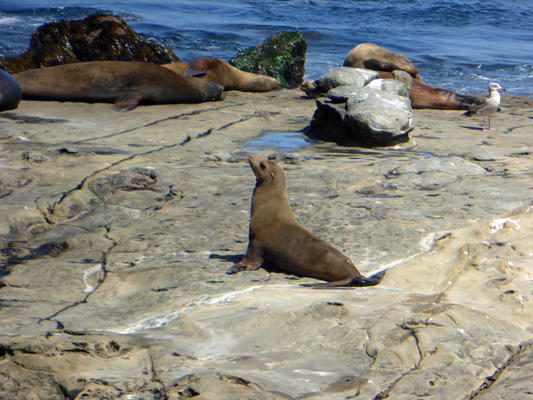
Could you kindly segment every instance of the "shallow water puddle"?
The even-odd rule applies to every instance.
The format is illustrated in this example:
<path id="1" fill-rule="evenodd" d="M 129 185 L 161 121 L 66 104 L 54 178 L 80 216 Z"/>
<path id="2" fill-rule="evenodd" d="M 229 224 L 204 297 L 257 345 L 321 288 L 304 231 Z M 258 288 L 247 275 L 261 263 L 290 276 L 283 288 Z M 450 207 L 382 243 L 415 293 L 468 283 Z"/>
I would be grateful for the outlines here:
<path id="1" fill-rule="evenodd" d="M 254 139 L 248 141 L 243 145 L 243 150 L 256 151 L 260 151 L 270 149 L 287 152 L 293 151 L 315 143 L 312 139 L 310 139 L 299 133 L 277 132 L 273 132 L 269 133 L 263 134 Z"/>

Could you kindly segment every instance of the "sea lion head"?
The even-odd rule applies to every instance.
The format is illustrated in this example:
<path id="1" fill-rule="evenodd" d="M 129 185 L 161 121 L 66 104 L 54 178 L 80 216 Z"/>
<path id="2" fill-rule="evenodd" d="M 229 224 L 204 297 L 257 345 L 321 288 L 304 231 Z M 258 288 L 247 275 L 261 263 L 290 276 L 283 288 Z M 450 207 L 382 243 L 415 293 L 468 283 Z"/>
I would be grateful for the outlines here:
<path id="1" fill-rule="evenodd" d="M 286 178 L 283 169 L 273 161 L 260 159 L 252 155 L 249 159 L 250 166 L 254 173 L 256 177 L 256 187 L 270 186 L 275 185 L 273 186 L 279 187 L 285 190 L 286 184 Z"/>

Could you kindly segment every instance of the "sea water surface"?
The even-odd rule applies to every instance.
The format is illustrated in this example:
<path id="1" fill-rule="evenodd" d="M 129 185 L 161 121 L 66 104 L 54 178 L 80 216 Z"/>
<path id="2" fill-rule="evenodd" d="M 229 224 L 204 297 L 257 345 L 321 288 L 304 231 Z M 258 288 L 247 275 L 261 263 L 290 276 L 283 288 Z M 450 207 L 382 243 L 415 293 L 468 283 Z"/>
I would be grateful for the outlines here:
<path id="1" fill-rule="evenodd" d="M 241 49 L 263 42 L 270 35 L 283 31 L 300 31 L 308 43 L 306 67 L 306 79 L 313 79 L 337 66 L 341 66 L 348 52 L 359 43 L 372 42 L 407 56 L 419 69 L 423 80 L 428 84 L 445 87 L 463 93 L 486 92 L 489 81 L 497 81 L 510 93 L 533 97 L 533 2 L 529 0 L 402 0 L 239 0 L 157 0 L 153 1 L 123 0 L 106 1 L 92 0 L 79 1 L 67 0 L 0 0 L 0 56 L 17 55 L 27 50 L 32 33 L 42 24 L 61 19 L 80 19 L 94 12 L 110 12 L 124 18 L 132 28 L 149 40 L 170 46 L 181 59 L 187 61 L 200 56 L 218 57 L 227 61 Z"/>

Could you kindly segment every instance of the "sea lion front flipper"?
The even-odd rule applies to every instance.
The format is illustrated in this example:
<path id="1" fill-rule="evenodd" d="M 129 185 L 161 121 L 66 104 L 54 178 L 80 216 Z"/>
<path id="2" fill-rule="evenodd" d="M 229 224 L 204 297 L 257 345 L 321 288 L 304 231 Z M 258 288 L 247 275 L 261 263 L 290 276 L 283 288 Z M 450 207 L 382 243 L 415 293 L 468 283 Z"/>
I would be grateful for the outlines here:
<path id="1" fill-rule="evenodd" d="M 142 99 L 142 94 L 139 92 L 129 91 L 124 93 L 115 100 L 113 108 L 117 111 L 124 112 L 132 110 L 137 107 L 137 106 Z"/>
<path id="2" fill-rule="evenodd" d="M 183 72 L 183 76 L 188 77 L 201 77 L 206 75 L 209 68 L 209 66 L 205 59 L 201 57 L 194 60 L 188 64 L 185 68 Z"/>
<path id="3" fill-rule="evenodd" d="M 226 271 L 227 274 L 232 274 L 237 273 L 243 271 L 252 271 L 256 270 L 260 268 L 263 262 L 263 259 L 256 260 L 252 262 L 246 261 L 246 257 L 238 263 L 235 264 Z"/>

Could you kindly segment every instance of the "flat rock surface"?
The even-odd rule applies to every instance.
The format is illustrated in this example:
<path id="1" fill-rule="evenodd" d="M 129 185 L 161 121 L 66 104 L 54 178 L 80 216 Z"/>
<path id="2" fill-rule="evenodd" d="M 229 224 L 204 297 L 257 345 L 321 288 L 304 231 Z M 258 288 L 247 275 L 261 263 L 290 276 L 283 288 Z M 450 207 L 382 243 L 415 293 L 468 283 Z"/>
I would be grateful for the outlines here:
<path id="1" fill-rule="evenodd" d="M 0 113 L 0 320 L 0 398 L 85 399 L 289 399 L 293 398 L 326 399 L 473 399 L 523 398 L 532 391 L 530 382 L 533 351 L 533 160 L 531 99 L 503 97 L 501 112 L 491 118 L 498 131 L 482 132 L 482 118 L 465 119 L 461 111 L 413 110 L 416 125 L 409 142 L 390 148 L 344 147 L 308 140 L 304 134 L 317 105 L 296 89 L 259 94 L 229 92 L 224 101 L 194 105 L 141 106 L 127 113 L 116 113 L 109 104 L 94 104 L 22 101 L 17 110 Z M 348 255 L 365 277 L 387 268 L 384 280 L 377 287 L 317 290 L 298 286 L 314 280 L 285 274 L 268 267 L 229 276 L 224 272 L 244 255 L 247 246 L 251 196 L 255 180 L 247 161 L 251 154 L 275 158 L 287 173 L 289 199 L 298 223 Z"/>

